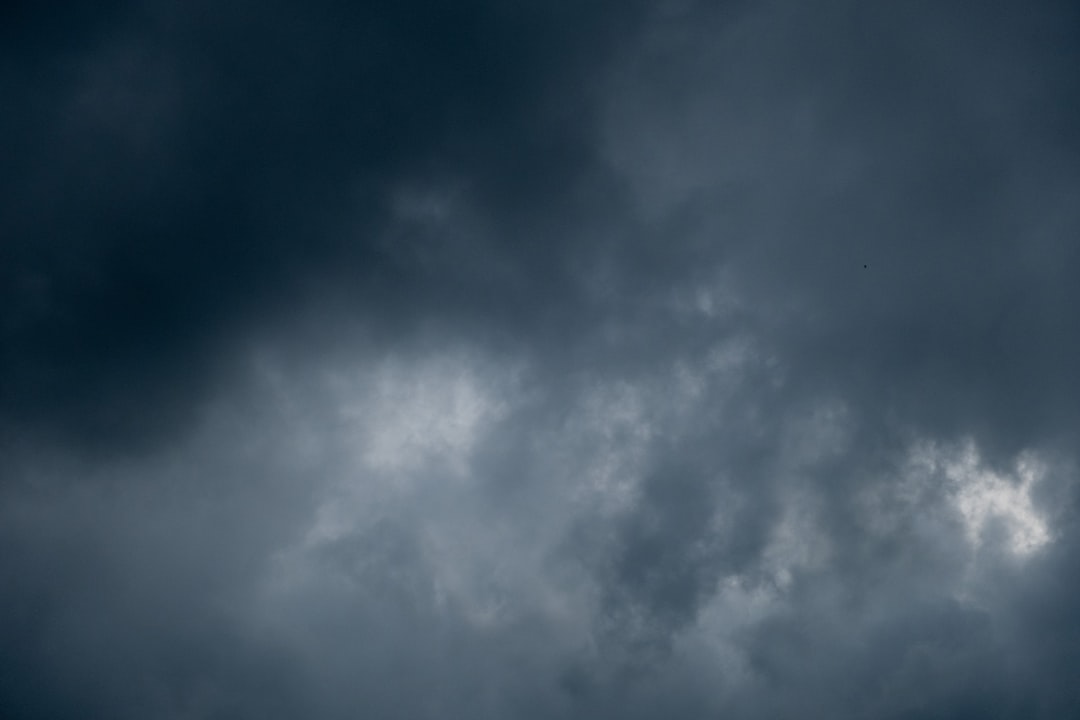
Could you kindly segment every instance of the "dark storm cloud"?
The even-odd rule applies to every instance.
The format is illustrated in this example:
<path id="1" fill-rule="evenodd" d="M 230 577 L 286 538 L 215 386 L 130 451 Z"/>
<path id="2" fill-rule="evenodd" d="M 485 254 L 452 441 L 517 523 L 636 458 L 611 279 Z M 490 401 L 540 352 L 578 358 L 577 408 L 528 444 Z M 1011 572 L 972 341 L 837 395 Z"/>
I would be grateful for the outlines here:
<path id="1" fill-rule="evenodd" d="M 1013 449 L 1076 419 L 1065 388 L 1076 353 L 1075 285 L 1070 276 L 1077 259 L 1075 142 L 1076 79 L 1067 68 L 1076 58 L 1075 17 L 1049 4 L 1018 14 L 1001 6 L 972 14 L 957 5 L 872 9 L 833 3 L 825 10 L 774 5 L 748 20 L 743 33 L 717 45 L 702 37 L 692 56 L 678 49 L 640 62 L 670 61 L 673 76 L 698 74 L 701 85 L 686 86 L 664 77 L 638 103 L 683 130 L 692 140 L 663 140 L 655 150 L 678 153 L 671 185 L 687 187 L 698 205 L 710 206 L 715 240 L 738 270 L 736 280 L 758 303 L 773 308 L 779 341 L 800 357 L 796 370 L 813 388 L 832 381 L 865 394 L 875 405 L 894 405 L 947 433 L 977 426 Z"/>
<path id="2" fill-rule="evenodd" d="M 15 717 L 748 717 L 1068 717 L 1077 708 L 1077 420 L 1080 199 L 1077 14 L 1069 4 L 855 3 L 472 3 L 75 3 L 60 17 L 25 4 L 3 29 L 4 168 L 0 175 L 0 440 L 2 444 L 0 714 Z"/>
<path id="3" fill-rule="evenodd" d="M 401 183 L 461 185 L 514 240 L 491 250 L 543 278 L 562 255 L 532 235 L 594 160 L 587 94 L 608 45 L 632 24 L 633 6 L 592 4 L 560 9 L 480 3 L 321 3 L 304 9 L 291 4 L 150 3 L 92 9 L 82 6 L 53 23 L 36 11 L 17 11 L 7 32 L 20 38 L 5 55 L 6 165 L 4 172 L 4 413 L 11 423 L 45 423 L 101 449 L 173 427 L 212 381 L 237 332 L 276 314 L 284 303 L 331 283 L 347 288 L 359 309 L 408 324 L 415 308 L 462 295 L 458 282 L 483 282 L 469 273 L 470 253 L 480 256 L 487 248 L 436 247 L 432 268 L 383 245 L 387 211 Z M 347 232 L 333 220 L 346 212 L 351 217 Z"/>

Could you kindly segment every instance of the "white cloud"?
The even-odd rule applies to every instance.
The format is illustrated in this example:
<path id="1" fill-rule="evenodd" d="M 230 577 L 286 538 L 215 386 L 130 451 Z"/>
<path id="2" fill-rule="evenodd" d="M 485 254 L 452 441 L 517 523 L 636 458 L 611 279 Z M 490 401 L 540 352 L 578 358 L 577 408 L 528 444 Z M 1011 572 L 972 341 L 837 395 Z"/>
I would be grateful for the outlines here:
<path id="1" fill-rule="evenodd" d="M 953 445 L 925 442 L 916 446 L 911 453 L 912 463 L 925 473 L 940 474 L 946 481 L 949 498 L 962 523 L 966 539 L 973 549 L 980 549 L 987 540 L 987 530 L 992 523 L 999 522 L 1005 531 L 1007 548 L 1015 557 L 1027 557 L 1045 546 L 1053 539 L 1049 525 L 1032 501 L 1031 491 L 1046 473 L 1046 466 L 1032 451 L 1019 454 L 1013 463 L 1011 472 L 997 472 L 984 463 L 974 442 L 968 441 Z"/>
<path id="2" fill-rule="evenodd" d="M 1045 466 L 1029 453 L 1021 455 L 1015 462 L 1013 472 L 1007 475 L 998 474 L 981 465 L 973 444 L 969 443 L 944 465 L 947 477 L 958 485 L 955 497 L 955 503 L 963 519 L 968 539 L 976 547 L 983 542 L 985 529 L 990 521 L 995 519 L 1004 522 L 1007 531 L 1009 551 L 1018 556 L 1030 555 L 1050 542 L 1051 534 L 1048 525 L 1033 504 L 1030 493 L 1033 486 L 1045 473 Z"/>
<path id="3" fill-rule="evenodd" d="M 421 363 L 387 363 L 375 372 L 352 383 L 345 381 L 346 395 L 339 412 L 348 427 L 355 428 L 362 464 L 376 471 L 399 474 L 417 470 L 428 464 L 435 464 L 442 470 L 457 476 L 465 474 L 470 456 L 486 427 L 506 410 L 505 402 L 495 390 L 490 378 L 482 379 L 478 370 L 461 357 L 440 357 Z"/>

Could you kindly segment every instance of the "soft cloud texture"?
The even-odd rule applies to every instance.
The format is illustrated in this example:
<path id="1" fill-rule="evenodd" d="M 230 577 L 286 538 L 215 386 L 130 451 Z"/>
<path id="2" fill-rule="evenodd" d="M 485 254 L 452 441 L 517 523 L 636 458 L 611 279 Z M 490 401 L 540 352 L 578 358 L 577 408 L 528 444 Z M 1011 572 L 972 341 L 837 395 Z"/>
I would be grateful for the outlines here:
<path id="1" fill-rule="evenodd" d="M 69 3 L 63 12 L 16 5 L 3 25 L 0 216 L 0 715 L 15 718 L 688 717 L 1063 718 L 1080 708 L 1073 672 L 1080 662 L 1077 508 L 1080 196 L 1077 11 L 1069 4 L 702 2 L 218 3 Z"/>

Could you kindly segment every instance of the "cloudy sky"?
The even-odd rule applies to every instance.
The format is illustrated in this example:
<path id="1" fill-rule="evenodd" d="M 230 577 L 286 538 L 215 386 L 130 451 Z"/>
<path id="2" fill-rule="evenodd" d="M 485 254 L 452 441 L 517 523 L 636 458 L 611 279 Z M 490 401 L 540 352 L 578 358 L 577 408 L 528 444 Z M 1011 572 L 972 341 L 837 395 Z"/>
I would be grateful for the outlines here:
<path id="1" fill-rule="evenodd" d="M 9 3 L 0 19 L 0 712 L 6 719 L 328 719 L 1065 718 L 1080 711 L 1080 12 L 1073 2 L 702 0 L 390 0 Z"/>

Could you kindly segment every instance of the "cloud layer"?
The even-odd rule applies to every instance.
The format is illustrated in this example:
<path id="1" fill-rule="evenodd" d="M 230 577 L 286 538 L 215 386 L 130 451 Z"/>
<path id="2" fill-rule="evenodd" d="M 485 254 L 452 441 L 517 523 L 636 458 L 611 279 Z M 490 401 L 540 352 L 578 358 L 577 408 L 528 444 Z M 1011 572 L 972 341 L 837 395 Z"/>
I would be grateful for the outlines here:
<path id="1" fill-rule="evenodd" d="M 2 24 L 0 235 L 0 713 L 9 718 L 686 717 L 1062 718 L 1080 707 L 1072 671 L 1080 662 L 1077 509 L 1080 216 L 1077 12 L 1066 2 L 873 6 L 851 2 L 616 2 L 178 3 L 68 3 L 63 13 L 17 5 Z"/>

